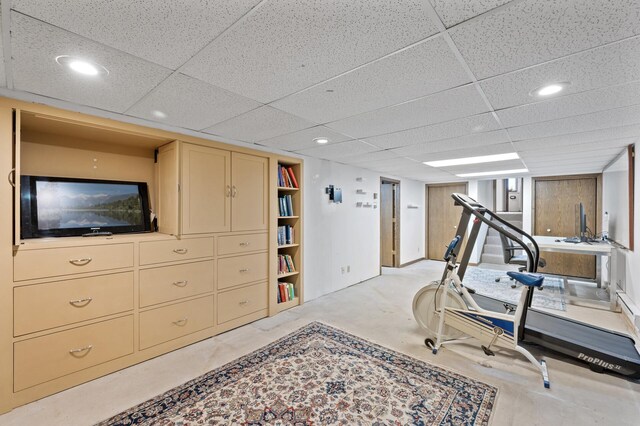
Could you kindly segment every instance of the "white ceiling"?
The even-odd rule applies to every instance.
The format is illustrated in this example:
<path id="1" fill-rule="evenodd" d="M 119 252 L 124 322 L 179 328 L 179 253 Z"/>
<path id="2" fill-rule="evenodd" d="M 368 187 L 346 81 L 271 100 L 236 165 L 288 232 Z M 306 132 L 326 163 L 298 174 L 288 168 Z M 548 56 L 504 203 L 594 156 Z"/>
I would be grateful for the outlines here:
<path id="1" fill-rule="evenodd" d="M 0 84 L 10 90 L 43 96 L 219 137 L 336 161 L 386 173 L 431 182 L 459 180 L 454 174 L 528 167 L 532 175 L 599 172 L 627 145 L 640 140 L 640 2 L 636 0 L 394 0 L 194 0 L 186 3 L 157 0 L 68 1 L 48 0 L 3 0 L 0 39 Z M 517 151 L 522 160 L 438 169 L 421 164 L 426 161 L 502 153 Z M 105 66 L 110 74 L 97 78 L 81 78 L 54 62 L 57 55 L 79 56 Z M 532 90 L 553 82 L 570 82 L 564 91 L 545 100 L 529 95 Z M 330 143 L 321 147 L 312 140 L 323 135 Z M 162 111 L 167 117 L 158 119 L 153 111 Z"/>

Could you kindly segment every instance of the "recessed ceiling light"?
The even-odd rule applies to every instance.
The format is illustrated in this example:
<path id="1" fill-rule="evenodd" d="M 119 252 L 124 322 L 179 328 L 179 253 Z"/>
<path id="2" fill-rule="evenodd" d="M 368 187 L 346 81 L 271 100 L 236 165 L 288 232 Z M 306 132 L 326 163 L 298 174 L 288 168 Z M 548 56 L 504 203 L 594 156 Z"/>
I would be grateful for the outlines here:
<path id="1" fill-rule="evenodd" d="M 330 141 L 325 137 L 319 137 L 312 140 L 318 144 L 326 144 Z"/>
<path id="2" fill-rule="evenodd" d="M 518 153 L 510 153 L 491 155 L 471 157 L 443 160 L 436 161 L 424 162 L 424 164 L 432 167 L 442 167 L 459 165 L 463 165 L 483 163 L 503 161 L 517 159 L 519 159 Z"/>
<path id="3" fill-rule="evenodd" d="M 484 176 L 505 175 L 518 174 L 523 173 L 527 173 L 529 169 L 524 169 L 502 170 L 494 171 L 480 172 L 470 173 L 458 174 L 455 176 L 462 177 L 477 177 Z"/>
<path id="4" fill-rule="evenodd" d="M 150 113 L 157 118 L 158 118 L 162 119 L 167 118 L 167 114 L 159 110 L 154 110 Z"/>
<path id="5" fill-rule="evenodd" d="M 531 96 L 542 97 L 549 96 L 558 93 L 563 90 L 570 85 L 570 82 L 558 82 L 560 83 L 555 83 L 543 86 L 536 89 L 529 93 Z"/>
<path id="6" fill-rule="evenodd" d="M 108 75 L 109 71 L 103 66 L 80 58 L 66 55 L 60 55 L 55 58 L 56 62 L 61 65 L 66 67 L 79 74 L 91 77 L 101 75 Z"/>

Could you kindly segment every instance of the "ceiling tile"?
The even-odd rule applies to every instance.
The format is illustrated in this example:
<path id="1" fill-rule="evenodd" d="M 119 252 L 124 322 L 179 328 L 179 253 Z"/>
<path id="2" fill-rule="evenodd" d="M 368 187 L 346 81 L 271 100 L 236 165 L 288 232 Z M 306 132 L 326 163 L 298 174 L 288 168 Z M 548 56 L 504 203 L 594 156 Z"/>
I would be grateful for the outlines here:
<path id="1" fill-rule="evenodd" d="M 640 81 L 579 93 L 547 100 L 542 102 L 515 107 L 497 111 L 498 116 L 505 127 L 511 127 L 579 115 L 621 107 L 640 104 Z"/>
<path id="2" fill-rule="evenodd" d="M 382 161 L 396 158 L 400 157 L 396 153 L 390 150 L 382 150 L 364 154 L 360 154 L 356 156 L 343 158 L 341 162 L 349 164 L 358 165 L 364 163 L 368 163 Z"/>
<path id="3" fill-rule="evenodd" d="M 315 123 L 310 122 L 298 117 L 268 106 L 263 106 L 246 113 L 210 127 L 204 130 L 206 133 L 210 133 L 248 142 L 256 142 L 315 126 Z"/>
<path id="4" fill-rule="evenodd" d="M 369 161 L 357 164 L 357 167 L 361 167 L 384 172 L 390 171 L 407 170 L 411 168 L 420 167 L 424 167 L 424 165 L 408 159 L 406 158 L 392 158 L 388 159 Z"/>
<path id="5" fill-rule="evenodd" d="M 180 73 L 176 73 L 165 80 L 152 92 L 131 108 L 127 113 L 134 116 L 190 129 L 199 130 L 211 125 L 243 113 L 261 105 L 256 102 Z M 152 114 L 156 110 L 165 113 L 168 117 L 160 119 Z"/>
<path id="6" fill-rule="evenodd" d="M 520 140 L 540 138 L 557 135 L 581 132 L 636 124 L 640 124 L 640 104 L 628 107 L 620 108 L 549 121 L 510 128 L 509 127 L 508 131 L 513 141 Z"/>
<path id="7" fill-rule="evenodd" d="M 245 96 L 267 103 L 354 68 L 423 39 L 437 32 L 437 27 L 428 16 L 429 4 L 422 0 L 393 1 L 383 0 L 360 0 L 320 2 L 313 0 L 271 0 L 256 8 L 244 19 L 195 56 L 185 66 L 183 72 Z"/>
<path id="8" fill-rule="evenodd" d="M 300 154 L 313 157 L 336 161 L 340 162 L 342 158 L 344 158 L 360 154 L 363 154 L 377 150 L 376 148 L 368 144 L 358 140 L 352 140 L 350 141 L 326 145 L 295 151 Z"/>
<path id="9" fill-rule="evenodd" d="M 512 170 L 524 169 L 526 167 L 521 160 L 510 160 L 498 162 L 475 164 L 444 167 L 440 169 L 453 174 L 464 174 L 471 173 L 488 172 Z"/>
<path id="10" fill-rule="evenodd" d="M 561 135 L 552 136 L 544 138 L 515 141 L 513 143 L 516 150 L 543 149 L 551 151 L 556 147 L 577 145 L 589 143 L 600 143 L 604 145 L 610 143 L 610 141 L 625 139 L 636 140 L 640 135 L 640 125 L 627 126 L 611 128 Z"/>
<path id="11" fill-rule="evenodd" d="M 34 19 L 12 12 L 11 17 L 12 68 L 15 89 L 116 112 L 123 112 L 162 81 L 170 74 L 170 70 L 100 44 Z M 60 55 L 68 55 L 81 57 L 106 67 L 109 71 L 108 76 L 96 77 L 81 76 L 58 64 L 54 59 Z"/>
<path id="12" fill-rule="evenodd" d="M 489 108 L 474 85 L 466 85 L 390 107 L 376 110 L 327 124 L 327 126 L 342 132 L 358 138 L 394 132 L 451 120 L 489 111 Z"/>
<path id="13" fill-rule="evenodd" d="M 532 163 L 530 171 L 533 172 L 553 172 L 556 176 L 560 171 L 563 176 L 568 171 L 574 171 L 587 169 L 600 172 L 608 164 L 615 158 L 615 155 L 603 157 L 604 158 L 578 159 L 568 159 L 563 161 L 561 165 L 556 164 L 552 165 L 543 162 L 539 163 Z"/>
<path id="14" fill-rule="evenodd" d="M 494 8 L 507 3 L 512 0 L 431 0 L 433 6 L 447 28 L 481 14 L 486 12 Z"/>
<path id="15" fill-rule="evenodd" d="M 434 152 L 430 152 L 422 154 L 407 155 L 407 157 L 421 162 L 424 161 L 432 161 L 461 158 L 507 153 L 511 153 L 515 151 L 511 143 L 498 143 L 494 144 L 474 147 L 469 147 L 462 149 L 453 149 Z"/>
<path id="16" fill-rule="evenodd" d="M 531 154 L 535 155 L 546 156 L 551 162 L 555 156 L 562 153 L 573 153 L 585 151 L 590 151 L 613 148 L 620 150 L 625 147 L 636 142 L 638 138 L 634 138 L 629 138 L 608 140 L 585 143 L 581 141 L 570 144 L 561 144 L 541 143 L 536 140 L 521 141 L 513 143 L 516 150 L 521 156 L 525 156 Z"/>
<path id="17" fill-rule="evenodd" d="M 495 130 L 500 127 L 494 117 L 489 113 L 485 113 L 437 124 L 384 135 L 366 138 L 366 141 L 381 148 L 387 149 L 451 138 L 467 135 L 480 132 Z"/>
<path id="18" fill-rule="evenodd" d="M 401 156 L 413 157 L 445 151 L 475 148 L 490 145 L 505 143 L 509 142 L 509 138 L 508 134 L 504 129 L 495 131 L 478 133 L 449 139 L 433 141 L 392 149 L 392 151 Z"/>
<path id="19" fill-rule="evenodd" d="M 480 83 L 491 104 L 495 109 L 499 109 L 536 102 L 540 100 L 529 95 L 531 91 L 551 83 L 560 82 L 568 82 L 572 83 L 561 94 L 566 95 L 638 80 L 640 73 L 640 36 L 623 41 L 515 72 L 487 80 Z"/>
<path id="20" fill-rule="evenodd" d="M 452 29 L 449 33 L 478 80 L 540 63 L 628 37 L 640 34 L 640 2 L 624 0 L 601 1 L 583 0 L 564 1 L 560 0 L 545 1 L 529 0 L 514 3 L 491 14 L 487 14 Z"/>
<path id="21" fill-rule="evenodd" d="M 549 164 L 551 163 L 560 165 L 567 160 L 581 159 L 600 159 L 604 157 L 609 157 L 617 155 L 622 151 L 623 147 L 612 146 L 608 147 L 600 146 L 600 148 L 593 149 L 589 149 L 581 147 L 581 148 L 578 152 L 566 150 L 561 151 L 557 150 L 553 152 L 552 156 L 548 155 L 551 153 L 542 151 L 529 151 L 520 153 L 521 158 L 528 164 L 531 162 L 537 164 L 544 163 Z"/>
<path id="22" fill-rule="evenodd" d="M 328 146 L 349 140 L 352 138 L 336 132 L 323 126 L 316 126 L 310 128 L 295 132 L 260 141 L 258 144 L 284 150 L 296 151 L 308 148 L 321 147 L 314 140 L 315 138 L 322 137 L 329 139 L 329 144 L 324 146 Z"/>
<path id="23" fill-rule="evenodd" d="M 471 82 L 470 78 L 442 36 L 438 36 L 434 38 L 374 62 L 273 103 L 276 107 L 320 123 L 325 123 L 395 104 Z"/>
<path id="24" fill-rule="evenodd" d="M 25 14 L 67 30 L 172 69 L 176 69 L 190 58 L 259 2 L 259 0 L 236 0 L 232 1 L 210 0 L 192 0 L 187 3 L 161 0 L 117 0 L 113 1 L 95 0 L 71 1 L 49 0 L 13 0 L 13 8 Z"/>

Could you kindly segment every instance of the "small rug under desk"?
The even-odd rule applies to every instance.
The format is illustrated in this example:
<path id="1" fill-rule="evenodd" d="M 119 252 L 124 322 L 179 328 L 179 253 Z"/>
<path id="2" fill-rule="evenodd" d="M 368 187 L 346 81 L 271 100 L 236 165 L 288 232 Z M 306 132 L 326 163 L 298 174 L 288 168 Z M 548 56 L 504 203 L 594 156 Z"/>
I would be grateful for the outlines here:
<path id="1" fill-rule="evenodd" d="M 519 300 L 521 292 L 520 284 L 515 289 L 510 286 L 515 282 L 510 280 L 506 274 L 507 271 L 475 267 L 470 266 L 466 271 L 463 283 L 466 286 L 473 289 L 479 294 L 512 303 L 517 304 Z M 562 279 L 557 277 L 545 276 L 542 290 L 535 288 L 532 304 L 533 307 L 538 307 L 566 311 L 566 302 L 564 284 Z M 501 277 L 500 282 L 495 282 L 496 277 Z"/>
<path id="2" fill-rule="evenodd" d="M 260 349 L 113 417 L 99 425 L 329 425 L 381 424 L 388 425 L 439 425 L 443 424 L 470 425 L 488 425 L 498 389 L 489 385 L 393 351 L 319 322 L 314 322 Z"/>

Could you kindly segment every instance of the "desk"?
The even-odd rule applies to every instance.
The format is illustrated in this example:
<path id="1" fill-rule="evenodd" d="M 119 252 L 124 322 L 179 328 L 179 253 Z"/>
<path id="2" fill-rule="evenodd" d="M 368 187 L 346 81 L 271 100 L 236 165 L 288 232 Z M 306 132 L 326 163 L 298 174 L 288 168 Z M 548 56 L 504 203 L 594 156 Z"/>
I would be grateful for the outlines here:
<path id="1" fill-rule="evenodd" d="M 551 252 L 568 253 L 588 255 L 593 255 L 597 256 L 596 269 L 596 282 L 599 288 L 604 289 L 608 294 L 608 300 L 606 303 L 611 311 L 618 311 L 617 304 L 616 284 L 618 281 L 617 258 L 618 252 L 618 248 L 609 242 L 577 243 L 569 243 L 562 241 L 564 237 L 535 236 L 533 237 L 538 245 L 541 252 Z M 609 259 L 608 276 L 608 283 L 605 283 L 601 275 L 602 260 Z M 565 284 L 568 279 L 565 278 Z"/>

